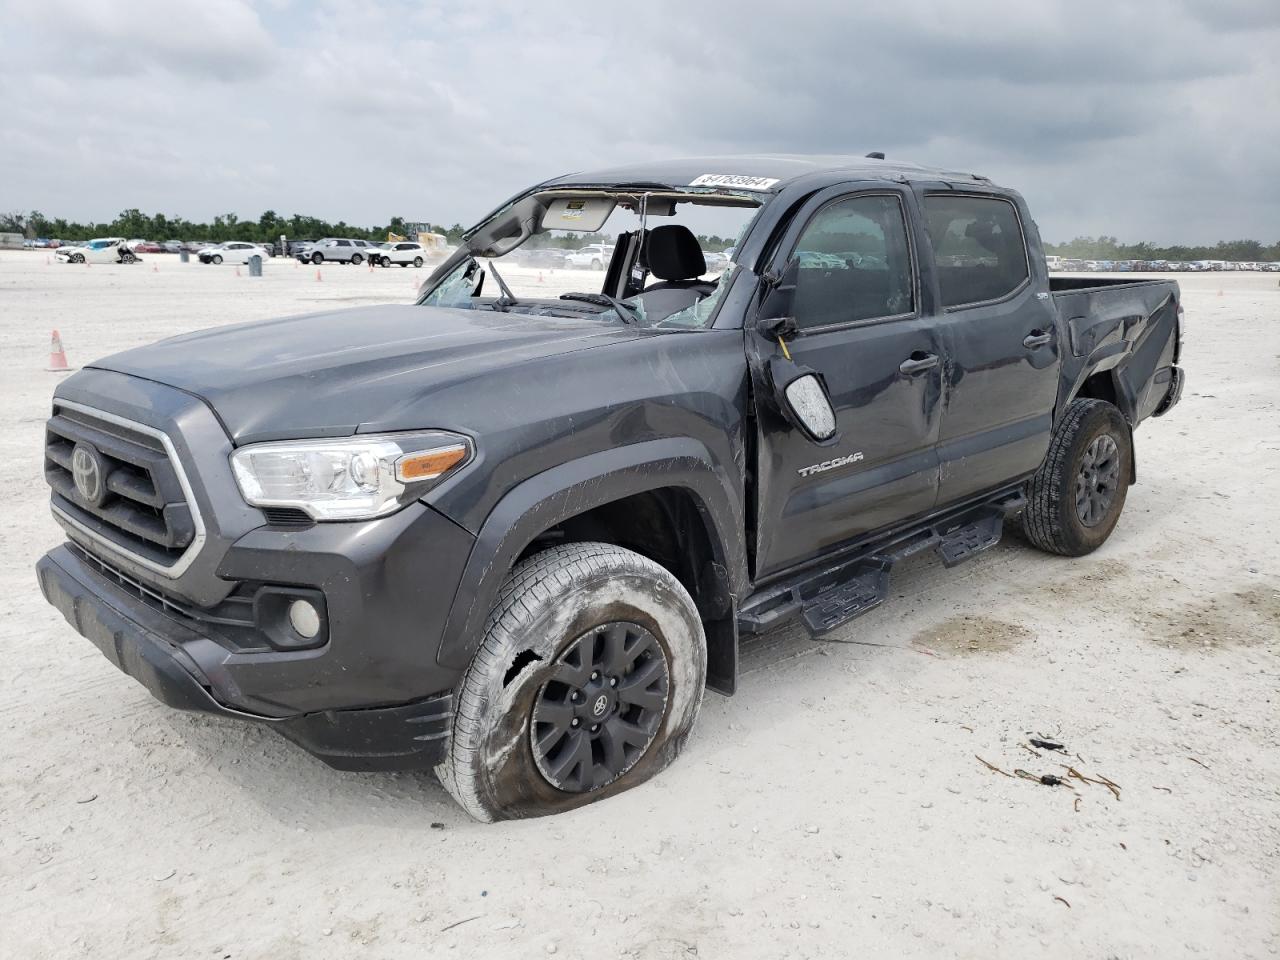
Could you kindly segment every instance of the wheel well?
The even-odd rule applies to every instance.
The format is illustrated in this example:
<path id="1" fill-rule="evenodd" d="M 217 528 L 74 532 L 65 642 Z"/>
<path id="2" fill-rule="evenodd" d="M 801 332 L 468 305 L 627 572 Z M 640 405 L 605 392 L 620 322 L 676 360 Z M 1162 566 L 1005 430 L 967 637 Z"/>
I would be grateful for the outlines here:
<path id="1" fill-rule="evenodd" d="M 1092 398 L 1105 401 L 1119 408 L 1118 400 L 1113 377 L 1110 372 L 1100 372 L 1092 375 L 1082 384 L 1076 394 L 1076 398 Z"/>
<path id="2" fill-rule="evenodd" d="M 1111 404 L 1121 411 L 1122 416 L 1129 427 L 1131 458 L 1131 468 L 1130 483 L 1137 484 L 1136 457 L 1133 441 L 1133 425 L 1124 414 L 1124 409 L 1118 401 L 1114 377 L 1111 372 L 1100 372 L 1092 375 L 1082 384 L 1075 397 L 1077 399 L 1089 398 L 1101 400 Z"/>
<path id="3" fill-rule="evenodd" d="M 696 496 L 685 488 L 672 487 L 643 492 L 613 501 L 575 515 L 543 531 L 524 549 L 517 561 L 553 545 L 578 542 L 602 542 L 614 544 L 645 556 L 667 569 L 689 591 L 704 623 L 708 647 L 708 686 L 730 694 L 736 682 L 736 630 L 734 603 L 725 566 L 717 559 L 711 533 Z"/>

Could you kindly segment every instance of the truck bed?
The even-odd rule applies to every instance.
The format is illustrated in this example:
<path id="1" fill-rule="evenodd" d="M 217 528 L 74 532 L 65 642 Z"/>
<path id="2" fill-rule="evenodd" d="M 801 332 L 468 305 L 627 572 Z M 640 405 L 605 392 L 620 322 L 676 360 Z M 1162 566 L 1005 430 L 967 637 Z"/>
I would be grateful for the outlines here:
<path id="1" fill-rule="evenodd" d="M 1050 277 L 1050 291 L 1061 318 L 1063 385 L 1069 397 L 1082 379 L 1108 373 L 1115 392 L 1114 400 L 1134 426 L 1157 410 L 1170 391 L 1173 365 L 1177 358 L 1179 335 L 1179 287 L 1175 280 L 1116 277 Z"/>

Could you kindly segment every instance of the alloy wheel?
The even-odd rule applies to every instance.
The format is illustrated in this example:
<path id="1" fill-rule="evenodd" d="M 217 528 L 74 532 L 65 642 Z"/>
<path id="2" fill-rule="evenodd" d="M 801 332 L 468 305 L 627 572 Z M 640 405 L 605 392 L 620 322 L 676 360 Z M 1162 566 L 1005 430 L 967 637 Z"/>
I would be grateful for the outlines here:
<path id="1" fill-rule="evenodd" d="M 1084 454 L 1077 474 L 1076 487 L 1076 511 L 1079 519 L 1086 528 L 1096 526 L 1106 517 L 1114 501 L 1118 487 L 1120 464 L 1119 450 L 1115 441 L 1109 434 L 1100 434 L 1090 443 Z"/>
<path id="2" fill-rule="evenodd" d="M 533 755 L 539 770 L 550 785 L 567 792 L 586 792 L 602 788 L 625 774 L 640 760 L 656 736 L 665 713 L 670 682 L 667 659 L 656 637 L 644 627 L 628 622 L 611 622 L 593 628 L 570 644 L 553 664 L 550 677 L 535 698 L 530 728 Z"/>

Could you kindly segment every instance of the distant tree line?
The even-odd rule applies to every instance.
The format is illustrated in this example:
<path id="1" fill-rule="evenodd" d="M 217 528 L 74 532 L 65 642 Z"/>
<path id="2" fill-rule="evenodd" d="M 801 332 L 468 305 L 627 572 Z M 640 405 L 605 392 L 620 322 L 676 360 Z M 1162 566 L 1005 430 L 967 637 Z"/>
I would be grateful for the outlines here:
<path id="1" fill-rule="evenodd" d="M 358 227 L 339 221 L 335 223 L 300 214 L 284 217 L 269 209 L 256 220 L 242 220 L 234 213 L 215 216 L 210 224 L 159 214 L 149 215 L 135 208 L 122 211 L 112 222 L 85 223 L 47 217 L 39 211 L 0 213 L 0 232 L 16 232 L 32 239 L 86 240 L 94 237 L 113 236 L 151 240 L 271 242 L 283 235 L 291 239 L 317 239 L 328 236 L 383 241 L 389 232 L 406 237 L 410 232 L 405 218 L 392 217 L 386 226 Z M 530 246 L 575 249 L 587 243 L 611 239 L 598 234 L 566 234 L 538 234 L 530 239 Z M 459 242 L 466 228 L 456 223 L 451 226 L 428 224 L 430 231 L 444 235 L 451 245 Z M 720 252 L 733 243 L 731 238 L 699 236 L 705 249 Z"/>
<path id="2" fill-rule="evenodd" d="M 1280 261 L 1280 241 L 1267 246 L 1252 240 L 1220 241 L 1214 245 L 1187 246 L 1183 245 L 1162 246 L 1146 242 L 1131 244 L 1122 243 L 1111 235 L 1097 237 L 1079 237 L 1062 244 L 1045 243 L 1046 253 L 1071 258 L 1094 260 L 1165 260 L 1182 262 L 1202 260 L 1218 260 L 1239 262 Z"/>

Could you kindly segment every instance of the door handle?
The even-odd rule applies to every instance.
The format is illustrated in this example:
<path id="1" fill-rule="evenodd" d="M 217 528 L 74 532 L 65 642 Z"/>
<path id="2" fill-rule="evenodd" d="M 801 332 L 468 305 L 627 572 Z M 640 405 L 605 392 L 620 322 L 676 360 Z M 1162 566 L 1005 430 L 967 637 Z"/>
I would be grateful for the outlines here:
<path id="1" fill-rule="evenodd" d="M 909 376 L 936 367 L 940 359 L 934 354 L 927 354 L 921 351 L 914 351 L 909 358 L 901 363 L 899 369 L 902 374 Z"/>
<path id="2" fill-rule="evenodd" d="M 1052 340 L 1052 333 L 1034 330 L 1022 340 L 1023 346 L 1029 349 L 1034 349 L 1047 344 Z"/>

